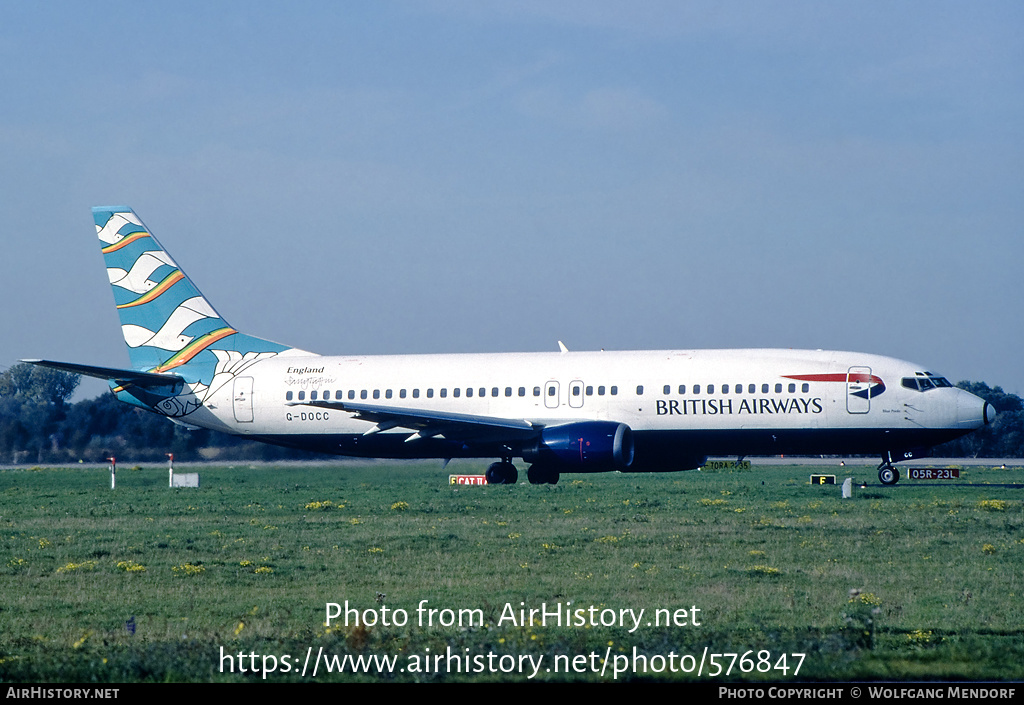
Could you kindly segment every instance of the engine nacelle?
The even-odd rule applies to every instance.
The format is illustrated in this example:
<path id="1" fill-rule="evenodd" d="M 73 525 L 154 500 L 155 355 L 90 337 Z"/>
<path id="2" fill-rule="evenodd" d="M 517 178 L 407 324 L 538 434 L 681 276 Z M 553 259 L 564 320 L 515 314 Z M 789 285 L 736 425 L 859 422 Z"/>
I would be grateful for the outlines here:
<path id="1" fill-rule="evenodd" d="M 633 460 L 634 450 L 632 430 L 623 423 L 595 421 L 568 424 L 544 428 L 535 444 L 523 448 L 522 457 L 528 463 L 550 463 L 567 472 L 596 472 L 628 469 Z"/>

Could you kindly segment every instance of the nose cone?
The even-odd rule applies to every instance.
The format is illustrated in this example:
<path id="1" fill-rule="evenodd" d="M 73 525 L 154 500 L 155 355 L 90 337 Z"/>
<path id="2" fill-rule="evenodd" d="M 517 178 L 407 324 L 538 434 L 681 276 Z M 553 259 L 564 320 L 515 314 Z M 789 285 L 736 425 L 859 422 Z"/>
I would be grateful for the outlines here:
<path id="1" fill-rule="evenodd" d="M 966 429 L 978 429 L 990 424 L 995 420 L 996 412 L 992 405 L 979 397 L 966 391 L 960 390 L 957 401 L 957 426 Z"/>

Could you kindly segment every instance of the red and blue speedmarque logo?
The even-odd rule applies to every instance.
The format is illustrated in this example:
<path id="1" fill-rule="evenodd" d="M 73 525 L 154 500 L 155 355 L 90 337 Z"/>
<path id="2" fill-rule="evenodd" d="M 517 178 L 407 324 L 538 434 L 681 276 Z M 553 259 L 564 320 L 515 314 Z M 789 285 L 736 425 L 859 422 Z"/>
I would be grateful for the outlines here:
<path id="1" fill-rule="evenodd" d="M 851 389 L 847 392 L 852 396 L 854 396 L 869 400 L 877 397 L 884 393 L 886 388 L 881 378 L 868 372 L 855 372 L 841 373 L 798 375 L 786 375 L 785 378 L 810 382 L 834 382 L 860 386 L 864 385 L 862 389 Z"/>

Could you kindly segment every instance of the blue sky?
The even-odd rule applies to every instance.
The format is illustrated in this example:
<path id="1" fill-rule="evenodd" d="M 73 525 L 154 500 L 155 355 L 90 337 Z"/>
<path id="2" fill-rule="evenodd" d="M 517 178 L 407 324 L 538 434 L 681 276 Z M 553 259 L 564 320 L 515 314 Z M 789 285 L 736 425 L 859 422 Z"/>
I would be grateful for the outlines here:
<path id="1" fill-rule="evenodd" d="M 573 349 L 796 347 L 860 350 L 913 360 L 953 379 L 981 380 L 1024 395 L 1019 317 L 1024 303 L 1024 6 L 1017 2 L 517 2 L 372 2 L 12 3 L 0 28 L 0 213 L 7 254 L 0 263 L 0 369 L 28 356 L 115 366 L 128 365 L 89 210 L 92 205 L 130 204 L 231 325 L 247 332 L 323 354 L 556 350 L 559 338 Z"/>

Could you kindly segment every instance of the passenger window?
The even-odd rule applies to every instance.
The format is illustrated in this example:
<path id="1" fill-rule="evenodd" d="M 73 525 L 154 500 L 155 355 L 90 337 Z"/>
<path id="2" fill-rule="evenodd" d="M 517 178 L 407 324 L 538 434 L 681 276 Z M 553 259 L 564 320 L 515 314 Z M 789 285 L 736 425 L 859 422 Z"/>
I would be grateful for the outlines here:
<path id="1" fill-rule="evenodd" d="M 305 392 L 301 390 L 298 394 L 298 400 L 302 402 L 305 398 Z"/>
<path id="2" fill-rule="evenodd" d="M 513 395 L 513 391 L 511 387 L 506 387 L 505 390 L 505 395 L 506 397 L 510 397 Z"/>
<path id="3" fill-rule="evenodd" d="M 594 392 L 594 390 L 593 386 L 588 385 L 586 388 L 586 395 L 588 396 L 592 396 Z"/>
<path id="4" fill-rule="evenodd" d="M 678 394 L 683 395 L 685 395 L 686 391 L 686 386 L 684 385 L 679 385 L 678 390 Z"/>
<path id="5" fill-rule="evenodd" d="M 473 388 L 467 388 L 466 391 L 466 397 L 469 398 L 473 397 Z"/>
<path id="6" fill-rule="evenodd" d="M 788 390 L 790 393 L 794 393 L 796 391 L 796 387 L 795 383 L 790 383 L 788 386 Z"/>
<path id="7" fill-rule="evenodd" d="M 323 399 L 325 400 L 329 400 L 331 395 L 330 391 L 329 390 L 325 390 L 323 394 Z"/>
<path id="8" fill-rule="evenodd" d="M 605 388 L 603 385 L 599 385 L 598 388 L 598 395 L 601 396 L 605 395 Z"/>
<path id="9" fill-rule="evenodd" d="M 617 395 L 618 391 L 618 389 L 617 385 L 614 385 L 610 387 L 610 394 L 613 395 Z"/>
<path id="10" fill-rule="evenodd" d="M 748 387 L 748 393 L 753 394 L 756 392 L 756 385 L 754 384 L 749 384 Z"/>
<path id="11" fill-rule="evenodd" d="M 547 392 L 547 396 L 552 397 L 556 395 L 556 390 L 557 388 L 553 385 L 552 385 L 548 387 Z"/>
<path id="12" fill-rule="evenodd" d="M 802 386 L 802 392 L 806 393 L 809 392 L 809 384 L 807 383 L 803 383 Z"/>
<path id="13" fill-rule="evenodd" d="M 518 392 L 518 396 L 521 397 L 525 397 L 526 395 L 526 388 L 524 387 L 519 387 Z"/>
<path id="14" fill-rule="evenodd" d="M 572 396 L 577 397 L 581 396 L 581 391 L 582 393 L 581 387 L 578 385 L 572 385 L 571 391 L 572 395 Z"/>
<path id="15" fill-rule="evenodd" d="M 713 384 L 709 384 L 708 386 L 707 384 L 707 394 L 714 394 L 714 392 L 715 388 Z"/>
<path id="16" fill-rule="evenodd" d="M 387 399 L 391 399 L 393 395 L 393 391 L 391 389 L 387 389 L 385 392 L 385 398 Z"/>
<path id="17" fill-rule="evenodd" d="M 769 385 L 765 383 L 766 384 L 762 384 L 761 392 L 764 393 L 768 393 L 769 391 Z"/>
<path id="18" fill-rule="evenodd" d="M 291 401 L 293 398 L 293 392 L 291 391 L 287 391 L 286 394 L 286 401 Z"/>
<path id="19" fill-rule="evenodd" d="M 483 397 L 487 396 L 486 395 L 486 388 L 479 388 L 479 392 L 478 396 Z"/>
<path id="20" fill-rule="evenodd" d="M 541 395 L 541 389 L 539 386 L 535 386 L 533 390 L 533 396 L 538 397 Z"/>
<path id="21" fill-rule="evenodd" d="M 349 390 L 348 394 L 348 398 L 351 400 L 355 399 L 355 390 Z"/>
<path id="22" fill-rule="evenodd" d="M 405 399 L 407 395 L 407 391 L 404 388 L 400 390 L 399 394 L 400 398 Z"/>
<path id="23" fill-rule="evenodd" d="M 440 391 L 440 397 L 442 398 L 446 398 L 447 396 L 447 389 L 445 388 L 441 388 Z"/>
<path id="24" fill-rule="evenodd" d="M 412 397 L 415 398 L 419 398 L 420 394 L 420 392 L 418 388 L 414 388 L 412 391 Z"/>
<path id="25" fill-rule="evenodd" d="M 429 398 L 433 398 L 434 394 L 434 392 L 433 388 L 428 388 L 426 391 L 426 397 Z"/>
<path id="26" fill-rule="evenodd" d="M 724 384 L 723 386 L 722 384 L 722 394 L 728 394 L 729 392 L 729 386 L 728 384 Z"/>
<path id="27" fill-rule="evenodd" d="M 453 393 L 453 397 L 458 398 L 460 397 L 461 393 L 461 388 L 453 388 L 452 393 Z"/>
<path id="28" fill-rule="evenodd" d="M 671 386 L 669 385 L 664 385 L 663 390 L 663 394 L 665 395 L 669 395 L 671 391 Z"/>
<path id="29" fill-rule="evenodd" d="M 499 395 L 499 388 L 497 387 L 493 387 L 492 390 L 491 396 L 494 397 L 498 397 Z"/>
<path id="30" fill-rule="evenodd" d="M 693 394 L 700 394 L 701 390 L 701 385 L 697 384 L 699 385 L 693 385 Z"/>
<path id="31" fill-rule="evenodd" d="M 375 399 L 379 399 L 380 397 L 380 391 L 379 389 L 375 389 L 374 391 L 373 389 L 373 398 Z"/>
<path id="32" fill-rule="evenodd" d="M 310 394 L 310 400 L 313 401 L 317 400 L 317 398 L 318 394 L 316 390 L 312 390 Z"/>
<path id="33" fill-rule="evenodd" d="M 639 395 L 643 395 L 644 391 L 644 389 L 643 385 L 638 385 L 636 389 L 636 393 L 639 397 Z"/>
<path id="34" fill-rule="evenodd" d="M 782 391 L 782 384 L 778 382 L 775 386 L 775 392 L 777 393 L 781 393 Z"/>
<path id="35" fill-rule="evenodd" d="M 368 394 L 367 390 L 363 389 L 365 390 L 361 390 L 360 394 L 360 398 L 364 400 L 368 398 Z"/>

